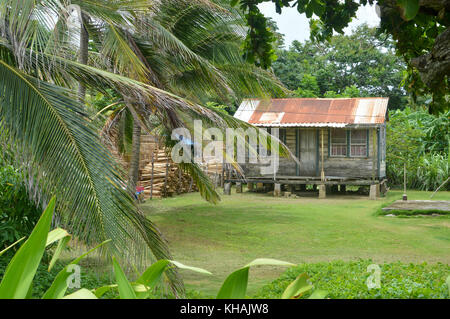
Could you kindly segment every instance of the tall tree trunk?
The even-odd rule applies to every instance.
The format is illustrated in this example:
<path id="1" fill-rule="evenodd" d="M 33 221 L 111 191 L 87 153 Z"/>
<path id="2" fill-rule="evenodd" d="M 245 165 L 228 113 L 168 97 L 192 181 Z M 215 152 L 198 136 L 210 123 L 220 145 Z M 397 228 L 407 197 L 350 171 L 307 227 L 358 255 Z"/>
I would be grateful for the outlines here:
<path id="1" fill-rule="evenodd" d="M 128 189 L 134 194 L 136 190 L 136 186 L 138 182 L 139 174 L 140 155 L 141 135 L 141 128 L 140 123 L 134 111 L 130 111 L 133 115 L 133 129 L 132 146 L 132 150 L 131 157 L 129 165 L 129 170 Z"/>
<path id="2" fill-rule="evenodd" d="M 78 62 L 82 64 L 87 65 L 88 61 L 88 55 L 89 35 L 86 27 L 86 23 L 88 18 L 84 13 L 81 13 L 80 37 L 80 44 L 79 42 L 80 47 L 78 57 Z M 81 81 L 78 84 L 78 95 L 80 102 L 84 102 L 85 95 L 86 91 L 86 87 L 83 85 Z"/>

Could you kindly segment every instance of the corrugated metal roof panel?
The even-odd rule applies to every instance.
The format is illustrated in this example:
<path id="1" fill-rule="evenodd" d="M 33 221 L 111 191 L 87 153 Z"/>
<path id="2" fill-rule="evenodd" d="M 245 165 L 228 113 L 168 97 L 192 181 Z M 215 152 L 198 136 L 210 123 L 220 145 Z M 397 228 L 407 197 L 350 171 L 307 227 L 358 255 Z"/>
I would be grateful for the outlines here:
<path id="1" fill-rule="evenodd" d="M 262 124 L 258 124 L 254 126 L 269 127 L 329 127 L 342 128 L 347 126 L 349 124 L 341 123 L 322 123 L 317 122 L 313 123 L 278 123 Z"/>
<path id="2" fill-rule="evenodd" d="M 240 119 L 256 126 L 303 127 L 343 127 L 354 124 L 371 125 L 384 123 L 387 109 L 388 98 L 339 98 L 335 99 L 321 98 L 292 98 L 290 99 L 244 100 L 234 116 Z"/>

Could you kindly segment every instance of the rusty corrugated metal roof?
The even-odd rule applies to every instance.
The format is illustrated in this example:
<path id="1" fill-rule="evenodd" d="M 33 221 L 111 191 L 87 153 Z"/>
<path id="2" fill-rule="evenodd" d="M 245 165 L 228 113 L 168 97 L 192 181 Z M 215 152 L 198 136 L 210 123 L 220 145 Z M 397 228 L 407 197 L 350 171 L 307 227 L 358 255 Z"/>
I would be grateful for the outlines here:
<path id="1" fill-rule="evenodd" d="M 344 127 L 348 125 L 374 125 L 384 123 L 387 109 L 388 98 L 377 97 L 373 98 L 304 98 L 270 99 L 264 100 L 252 99 L 244 100 L 237 111 L 234 116 L 239 119 L 247 122 L 256 126 L 296 127 L 297 126 L 320 127 Z"/>

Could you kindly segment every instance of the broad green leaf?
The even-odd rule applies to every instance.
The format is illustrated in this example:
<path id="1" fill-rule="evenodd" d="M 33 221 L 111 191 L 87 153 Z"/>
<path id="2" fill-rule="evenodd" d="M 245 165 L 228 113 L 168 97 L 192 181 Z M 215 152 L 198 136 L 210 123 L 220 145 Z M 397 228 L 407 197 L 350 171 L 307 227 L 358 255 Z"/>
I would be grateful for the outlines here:
<path id="1" fill-rule="evenodd" d="M 98 299 L 90 290 L 83 288 L 71 294 L 64 297 L 63 299 Z"/>
<path id="2" fill-rule="evenodd" d="M 263 265 L 283 266 L 287 266 L 289 267 L 296 266 L 296 265 L 291 263 L 274 259 L 268 258 L 259 258 L 254 260 L 245 266 L 243 267 L 249 267 Z"/>
<path id="3" fill-rule="evenodd" d="M 248 281 L 249 267 L 244 267 L 232 273 L 227 277 L 222 286 L 217 296 L 217 299 L 241 299 L 245 298 L 247 287 Z"/>
<path id="4" fill-rule="evenodd" d="M 417 14 L 419 10 L 419 0 L 398 0 L 398 5 L 401 7 L 402 11 L 402 17 L 407 21 L 408 21 L 414 18 Z"/>
<path id="5" fill-rule="evenodd" d="M 33 289 L 33 285 L 34 287 L 33 281 L 30 285 L 26 296 L 25 299 L 32 299 Z"/>
<path id="6" fill-rule="evenodd" d="M 48 233 L 47 242 L 46 241 L 46 246 L 48 246 L 57 241 L 63 238 L 70 236 L 70 234 L 65 230 L 61 228 L 56 228 Z"/>
<path id="7" fill-rule="evenodd" d="M 149 287 L 142 284 L 135 283 L 131 283 L 132 287 L 136 294 L 137 293 L 145 293 L 149 291 Z"/>
<path id="8" fill-rule="evenodd" d="M 328 293 L 329 292 L 327 292 L 323 290 L 315 290 L 308 299 L 324 299 Z"/>
<path id="9" fill-rule="evenodd" d="M 165 259 L 161 259 L 163 260 L 159 260 L 146 269 L 142 275 L 138 278 L 136 282 L 152 288 L 158 282 L 167 266 L 169 265 L 170 261 Z"/>
<path id="10" fill-rule="evenodd" d="M 67 271 L 70 265 L 78 264 L 78 262 L 91 253 L 105 244 L 112 240 L 107 240 L 77 258 L 61 270 L 55 278 L 50 288 L 47 290 L 42 298 L 45 299 L 59 299 L 63 297 L 67 289 L 67 280 L 71 273 Z"/>
<path id="11" fill-rule="evenodd" d="M 136 294 L 137 299 L 144 299 L 149 296 L 148 295 L 148 294 L 150 287 L 137 283 L 131 283 L 131 285 L 133 289 Z M 113 289 L 117 289 L 119 285 L 115 284 L 104 286 L 92 290 L 96 297 L 98 298 L 102 297 L 105 293 Z"/>
<path id="12" fill-rule="evenodd" d="M 22 237 L 22 238 L 18 240 L 9 246 L 4 249 L 5 250 L 0 251 L 0 256 L 2 255 L 8 250 L 13 247 L 20 242 L 26 238 L 27 237 Z"/>
<path id="13" fill-rule="evenodd" d="M 260 258 L 254 260 L 242 268 L 230 274 L 224 282 L 217 296 L 217 299 L 240 299 L 245 298 L 247 288 L 249 268 L 253 266 L 267 265 L 282 266 L 295 266 L 294 264 L 274 259 L 266 258 Z"/>
<path id="14" fill-rule="evenodd" d="M 116 278 L 117 283 L 120 297 L 122 299 L 136 299 L 136 295 L 132 286 L 128 280 L 125 274 L 120 266 L 117 262 L 115 258 L 113 258 L 113 265 L 114 271 Z"/>
<path id="15" fill-rule="evenodd" d="M 281 299 L 287 299 L 296 298 L 307 291 L 308 291 L 314 287 L 308 283 L 307 280 L 309 277 L 304 273 L 298 276 L 285 290 L 282 295 Z"/>
<path id="16" fill-rule="evenodd" d="M 7 267 L 3 278 L 0 284 L 0 299 L 22 299 L 26 297 L 33 279 L 45 250 L 47 238 L 51 223 L 56 200 L 55 197 L 53 197 L 37 223 L 30 236 L 27 240 L 16 253 Z"/>
<path id="17" fill-rule="evenodd" d="M 71 238 L 71 235 L 63 237 L 59 242 L 58 245 L 55 250 L 51 260 L 49 264 L 48 271 L 52 271 L 51 270 L 58 259 L 60 255 L 69 242 Z"/>
<path id="18" fill-rule="evenodd" d="M 95 295 L 98 298 L 102 297 L 105 293 L 114 288 L 116 288 L 119 286 L 116 284 L 112 284 L 114 285 L 109 285 L 100 287 L 93 290 L 92 291 Z"/>
<path id="19" fill-rule="evenodd" d="M 312 0 L 310 4 L 312 7 L 314 14 L 315 14 L 320 17 L 325 11 L 325 5 L 322 1 L 318 0 Z"/>
<path id="20" fill-rule="evenodd" d="M 210 272 L 201 268 L 195 267 L 187 266 L 181 263 L 176 261 L 170 260 L 170 262 L 176 266 L 181 269 L 191 270 L 192 271 L 201 273 L 205 274 L 212 275 Z"/>
<path id="21" fill-rule="evenodd" d="M 306 6 L 305 9 L 305 13 L 307 17 L 307 18 L 311 18 L 314 12 L 313 6 L 314 5 L 310 4 Z"/>

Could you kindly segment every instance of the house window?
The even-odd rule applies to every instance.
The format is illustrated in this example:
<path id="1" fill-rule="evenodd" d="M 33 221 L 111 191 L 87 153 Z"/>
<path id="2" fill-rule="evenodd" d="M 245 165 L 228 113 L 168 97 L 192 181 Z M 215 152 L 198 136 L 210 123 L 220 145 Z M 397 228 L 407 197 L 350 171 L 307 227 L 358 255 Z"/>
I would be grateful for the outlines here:
<path id="1" fill-rule="evenodd" d="M 350 156 L 353 157 L 365 157 L 367 156 L 368 146 L 367 144 L 368 140 L 368 130 L 352 130 L 350 133 Z"/>
<path id="2" fill-rule="evenodd" d="M 347 134 L 346 130 L 342 129 L 334 129 L 330 131 L 330 156 L 347 156 Z"/>

